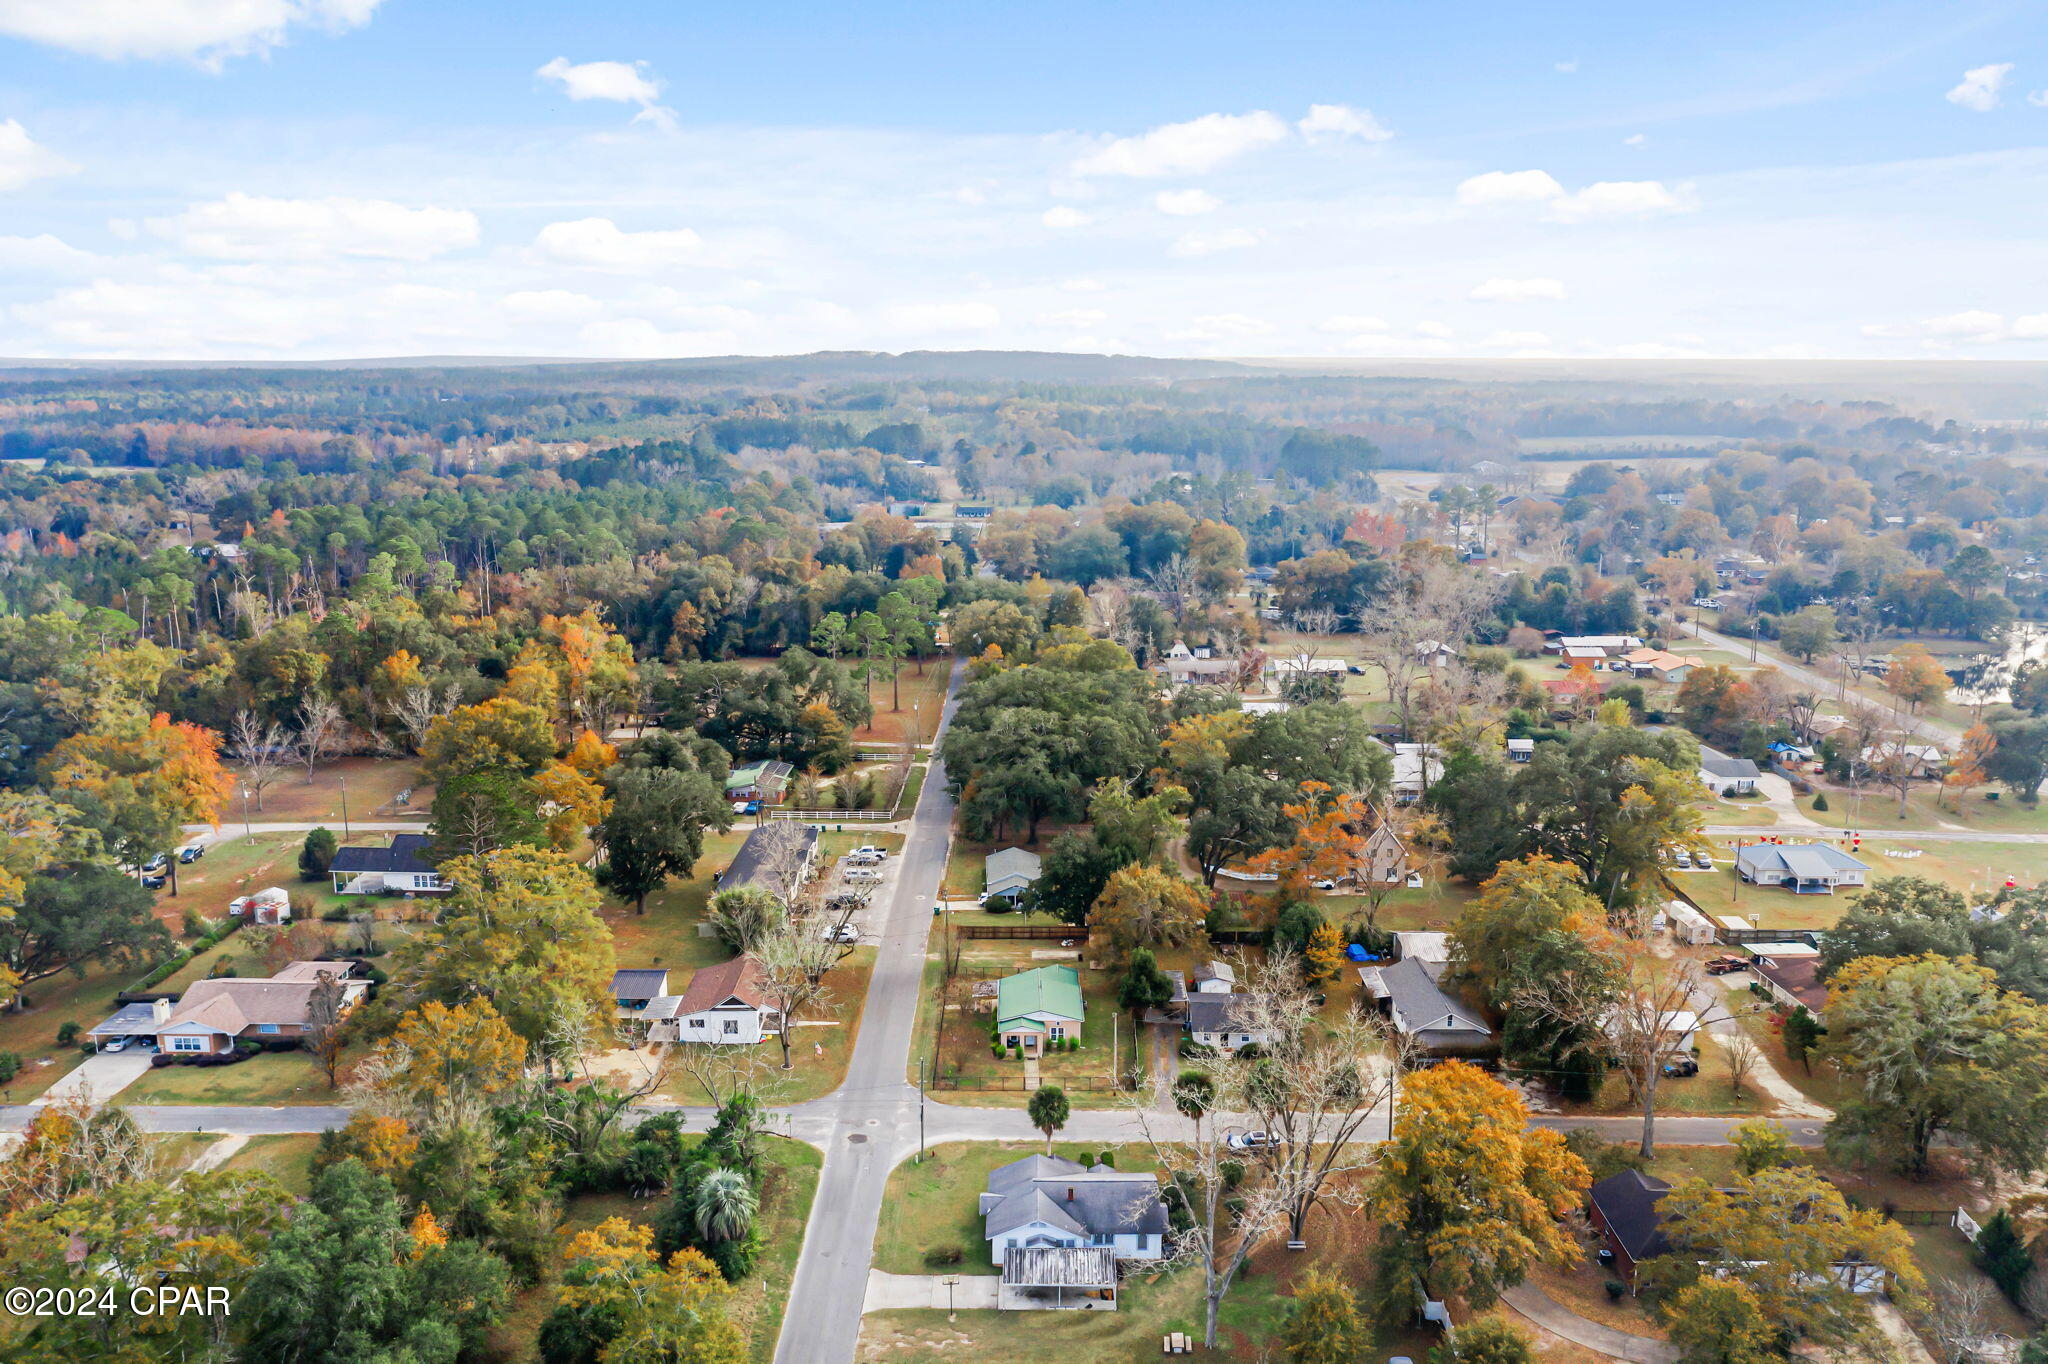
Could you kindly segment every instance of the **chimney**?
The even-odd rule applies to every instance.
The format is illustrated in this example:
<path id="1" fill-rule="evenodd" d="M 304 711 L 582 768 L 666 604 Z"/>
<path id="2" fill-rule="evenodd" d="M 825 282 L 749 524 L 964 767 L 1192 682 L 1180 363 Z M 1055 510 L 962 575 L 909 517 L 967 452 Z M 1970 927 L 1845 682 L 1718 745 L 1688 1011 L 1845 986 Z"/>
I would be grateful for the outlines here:
<path id="1" fill-rule="evenodd" d="M 159 1025 L 168 1021 L 172 1007 L 170 999 L 158 998 L 151 1002 L 152 1021 Z"/>
<path id="2" fill-rule="evenodd" d="M 1070 1203 L 1075 1200 L 1075 1189 L 1069 1185 L 1066 1195 L 1066 1200 Z"/>

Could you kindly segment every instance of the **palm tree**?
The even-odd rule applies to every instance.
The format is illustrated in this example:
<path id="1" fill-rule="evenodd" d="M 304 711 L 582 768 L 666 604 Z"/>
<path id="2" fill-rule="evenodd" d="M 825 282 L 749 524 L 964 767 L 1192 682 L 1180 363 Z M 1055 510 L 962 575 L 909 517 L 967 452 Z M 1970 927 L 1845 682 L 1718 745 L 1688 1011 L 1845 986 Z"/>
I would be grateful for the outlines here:
<path id="1" fill-rule="evenodd" d="M 1051 1155 L 1053 1134 L 1065 1126 L 1070 1114 L 1069 1100 L 1061 1088 L 1049 1085 L 1040 1088 L 1030 1098 L 1027 1105 L 1027 1115 L 1033 1126 L 1045 1134 L 1047 1144 L 1047 1155 Z"/>
<path id="2" fill-rule="evenodd" d="M 758 1206 L 756 1193 L 741 1171 L 729 1169 L 718 1169 L 704 1176 L 697 1186 L 693 1201 L 694 1218 L 700 1238 L 712 1242 L 732 1241 L 744 1237 L 752 1226 Z"/>

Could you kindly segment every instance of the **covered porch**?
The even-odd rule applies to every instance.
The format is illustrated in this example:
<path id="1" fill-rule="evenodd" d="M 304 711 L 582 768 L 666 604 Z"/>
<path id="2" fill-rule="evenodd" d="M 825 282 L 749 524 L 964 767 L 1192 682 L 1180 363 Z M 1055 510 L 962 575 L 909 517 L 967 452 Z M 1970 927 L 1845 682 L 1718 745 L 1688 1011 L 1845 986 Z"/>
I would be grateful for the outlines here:
<path id="1" fill-rule="evenodd" d="M 1117 1268 L 1114 1248 L 1107 1246 L 1006 1247 L 997 1304 L 1001 1310 L 1117 1310 Z"/>

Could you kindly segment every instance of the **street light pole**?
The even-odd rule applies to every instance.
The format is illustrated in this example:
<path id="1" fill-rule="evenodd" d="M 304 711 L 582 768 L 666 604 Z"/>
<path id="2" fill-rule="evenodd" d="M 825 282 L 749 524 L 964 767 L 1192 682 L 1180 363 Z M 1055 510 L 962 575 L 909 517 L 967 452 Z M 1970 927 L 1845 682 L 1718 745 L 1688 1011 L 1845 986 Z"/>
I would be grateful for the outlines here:
<path id="1" fill-rule="evenodd" d="M 250 791 L 248 787 L 244 785 L 241 789 L 242 802 L 244 806 L 245 824 L 245 837 L 253 836 L 253 827 L 250 821 L 249 807 Z"/>
<path id="2" fill-rule="evenodd" d="M 926 1116 L 925 1099 L 926 1068 L 930 1058 L 920 1057 L 918 1091 L 919 1099 L 919 1142 L 918 1163 L 922 1163 L 926 1155 L 925 1121 Z"/>
<path id="3" fill-rule="evenodd" d="M 341 804 L 344 826 L 344 838 L 348 838 L 350 833 L 349 826 L 347 785 L 345 773 L 340 778 Z"/>

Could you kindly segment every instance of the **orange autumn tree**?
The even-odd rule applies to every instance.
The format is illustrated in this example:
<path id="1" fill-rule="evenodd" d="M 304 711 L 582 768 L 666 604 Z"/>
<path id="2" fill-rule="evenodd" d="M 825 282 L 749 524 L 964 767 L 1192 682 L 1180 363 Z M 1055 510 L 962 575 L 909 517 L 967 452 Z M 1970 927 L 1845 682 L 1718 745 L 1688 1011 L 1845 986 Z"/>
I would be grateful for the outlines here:
<path id="1" fill-rule="evenodd" d="M 1998 740 L 1988 726 L 1978 723 L 1965 733 L 1949 770 L 1942 779 L 1942 790 L 1956 800 L 1970 788 L 1986 783 L 1989 779 L 1988 766 L 1996 750 Z"/>
<path id="2" fill-rule="evenodd" d="M 219 761 L 219 735 L 209 729 L 157 713 L 146 725 L 120 724 L 67 737 L 44 761 L 44 773 L 53 790 L 75 790 L 92 796 L 106 805 L 123 854 L 146 857 L 171 845 L 183 825 L 201 823 L 218 827 L 221 810 L 235 787 L 233 777 Z"/>
<path id="3" fill-rule="evenodd" d="M 1520 1094 L 1470 1064 L 1454 1060 L 1413 1074 L 1405 1082 L 1391 1140 L 1383 1148 L 1367 1194 L 1366 1211 L 1379 1226 L 1374 1278 L 1378 1315 L 1388 1324 L 1407 1324 L 1424 1298 L 1440 1299 L 1483 1310 L 1539 1263 L 1562 1267 L 1577 1263 L 1580 1247 L 1562 1219 L 1581 1206 L 1591 1173 L 1555 1132 L 1530 1129 L 1530 1113 Z"/>
<path id="4" fill-rule="evenodd" d="M 1260 854 L 1250 860 L 1252 870 L 1278 875 L 1274 904 L 1278 906 L 1309 898 L 1316 881 L 1338 881 L 1355 875 L 1364 863 L 1373 817 L 1365 798 L 1355 793 L 1339 792 L 1325 782 L 1307 781 L 1300 784 L 1302 799 L 1282 806 L 1284 815 L 1297 829 L 1292 843 Z"/>
<path id="5" fill-rule="evenodd" d="M 608 1364 L 654 1364 L 659 1360 L 682 1364 L 744 1364 L 747 1353 L 744 1339 L 726 1313 L 733 1290 L 710 1259 L 694 1247 L 678 1250 L 663 1267 L 654 1253 L 651 1228 L 615 1216 L 570 1241 L 556 1306 L 586 1319 L 604 1318 L 618 1327 L 598 1358 Z"/>

